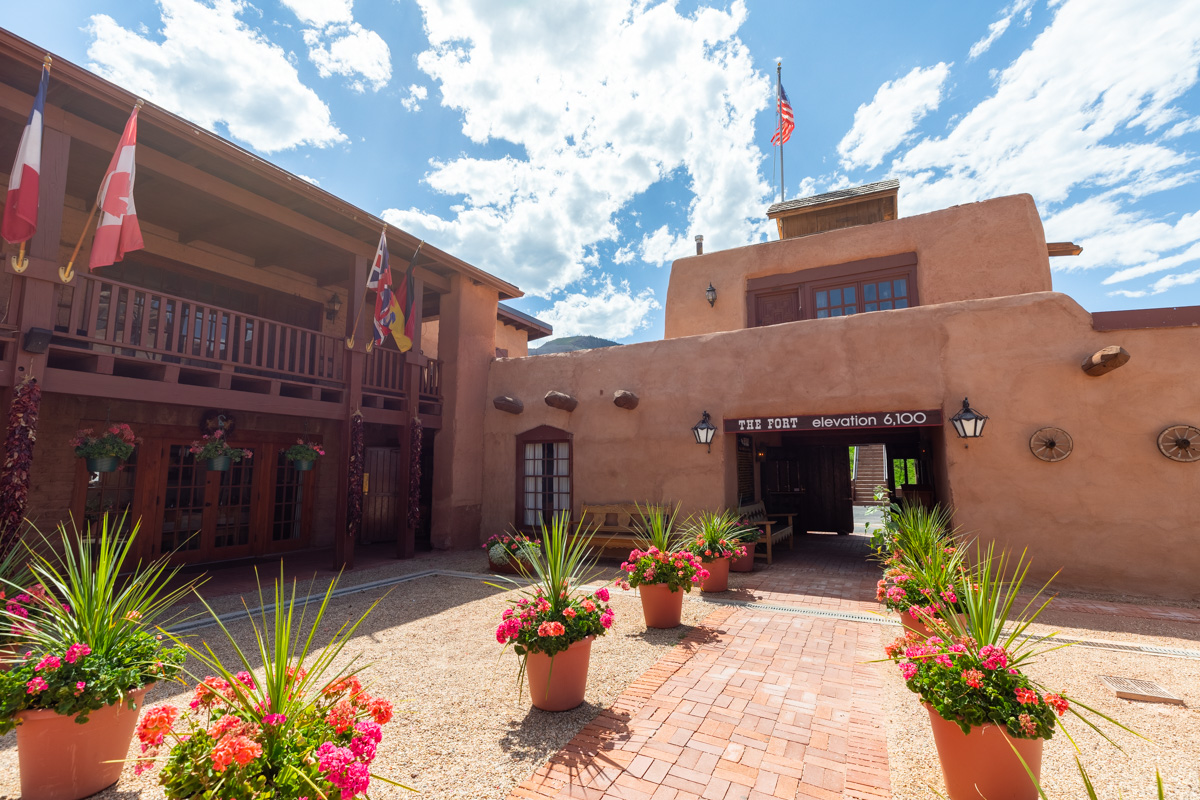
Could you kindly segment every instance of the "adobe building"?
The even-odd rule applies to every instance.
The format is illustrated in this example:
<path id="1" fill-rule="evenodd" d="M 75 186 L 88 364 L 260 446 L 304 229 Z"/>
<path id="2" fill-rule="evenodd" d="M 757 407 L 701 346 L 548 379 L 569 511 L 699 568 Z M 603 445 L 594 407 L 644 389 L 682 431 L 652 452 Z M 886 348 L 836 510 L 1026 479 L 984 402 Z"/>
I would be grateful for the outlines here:
<path id="1" fill-rule="evenodd" d="M 960 526 L 981 540 L 1028 553 L 1041 577 L 1062 569 L 1058 586 L 1197 600 L 1200 591 L 1200 397 L 1190 376 L 1200 364 L 1200 307 L 1090 313 L 1052 287 L 1049 257 L 1079 253 L 1071 243 L 1047 243 L 1037 209 L 1029 195 L 1004 197 L 899 219 L 894 181 L 774 205 L 782 240 L 679 259 L 673 263 L 665 309 L 665 340 L 599 350 L 496 361 L 490 368 L 485 426 L 482 537 L 554 510 L 602 503 L 679 501 L 685 512 L 762 500 L 769 512 L 796 512 L 799 531 L 848 532 L 856 489 L 848 450 L 887 452 L 886 481 L 895 494 L 953 506 Z M 965 400 L 989 418 L 980 438 L 960 439 L 950 422 Z M 718 430 L 709 448 L 698 444 L 691 430 L 707 411 Z M 576 399 L 571 411 L 542 402 L 549 391 Z M 618 390 L 637 395 L 633 409 L 613 403 Z"/>
<path id="2" fill-rule="evenodd" d="M 86 265 L 92 238 L 88 230 L 73 279 L 61 278 L 136 97 L 63 59 L 54 59 L 45 108 L 38 225 L 23 273 L 13 267 L 18 247 L 5 244 L 0 282 L 0 400 L 6 418 L 14 384 L 33 374 L 43 390 L 27 514 L 40 528 L 51 529 L 70 515 L 83 527 L 109 512 L 141 520 L 141 554 L 195 564 L 268 556 L 336 545 L 337 563 L 352 564 L 354 544 L 378 544 L 406 557 L 422 546 L 448 546 L 464 526 L 479 530 L 478 500 L 461 508 L 478 484 L 463 485 L 450 464 L 478 458 L 488 365 L 498 355 L 525 355 L 528 339 L 549 335 L 549 327 L 498 302 L 522 295 L 517 288 L 425 242 L 416 258 L 415 346 L 402 354 L 391 340 L 367 353 L 374 299 L 363 290 L 384 222 L 165 110 L 146 104 L 139 113 L 135 196 L 145 247 L 89 274 Z M 8 170 L 30 111 L 45 52 L 0 29 L 0 169 Z M 77 430 L 127 422 L 143 440 L 132 458 L 116 473 L 89 473 L 68 442 Z M 347 537 L 349 425 L 356 412 L 363 416 L 366 479 L 361 536 Z M 220 423 L 233 444 L 255 454 L 224 472 L 203 470 L 187 446 Z M 281 454 L 299 438 L 321 442 L 328 452 L 310 472 L 298 472 Z M 388 241 L 394 279 L 401 278 L 420 244 L 415 237 L 389 226 Z M 414 427 L 421 431 L 421 481 L 415 494 L 409 476 Z M 419 523 L 409 526 L 409 499 L 419 497 Z"/>

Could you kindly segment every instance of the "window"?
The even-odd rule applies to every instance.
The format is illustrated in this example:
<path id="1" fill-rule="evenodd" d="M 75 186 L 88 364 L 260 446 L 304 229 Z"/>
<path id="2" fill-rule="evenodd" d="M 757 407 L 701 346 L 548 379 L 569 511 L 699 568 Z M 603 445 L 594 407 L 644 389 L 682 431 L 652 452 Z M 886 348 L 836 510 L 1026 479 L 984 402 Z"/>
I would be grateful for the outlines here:
<path id="1" fill-rule="evenodd" d="M 747 320 L 751 327 L 776 324 L 793 321 L 845 316 L 883 310 L 901 309 L 919 305 L 915 283 L 917 262 L 915 252 L 807 269 L 795 272 L 749 279 L 747 283 Z"/>
<path id="2" fill-rule="evenodd" d="M 572 433 L 548 426 L 542 426 L 517 436 L 517 526 L 527 528 L 549 523 L 555 513 L 572 510 Z"/>
<path id="3" fill-rule="evenodd" d="M 309 473 L 295 470 L 293 463 L 285 457 L 286 448 L 277 446 L 275 491 L 273 500 L 272 529 L 272 542 L 297 541 L 302 538 L 303 524 L 305 478 Z"/>
<path id="4" fill-rule="evenodd" d="M 825 287 L 813 290 L 813 304 L 816 318 L 834 317 L 874 311 L 907 308 L 909 304 L 908 288 L 909 284 L 908 276 L 883 278 L 873 277 L 869 279 L 843 283 L 835 287 Z"/>
<path id="5" fill-rule="evenodd" d="M 137 459 L 139 450 L 135 449 L 131 456 L 113 473 L 89 473 L 84 504 L 84 528 L 96 531 L 104 514 L 108 514 L 110 526 L 123 519 L 127 529 L 132 527 L 137 521 L 132 514 L 132 510 L 137 471 Z"/>

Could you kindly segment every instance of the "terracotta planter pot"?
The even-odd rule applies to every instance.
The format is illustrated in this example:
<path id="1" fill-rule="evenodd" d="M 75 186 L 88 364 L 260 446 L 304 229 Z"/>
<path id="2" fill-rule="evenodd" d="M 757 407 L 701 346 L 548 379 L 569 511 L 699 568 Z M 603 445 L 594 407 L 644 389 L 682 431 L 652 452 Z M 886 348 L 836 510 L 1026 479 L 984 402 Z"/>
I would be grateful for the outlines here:
<path id="1" fill-rule="evenodd" d="M 547 711 L 563 711 L 572 709 L 582 704 L 585 696 L 591 644 L 595 636 L 590 636 L 571 645 L 568 649 L 550 657 L 540 653 L 530 653 L 526 660 L 526 670 L 532 703 L 537 708 Z"/>
<path id="2" fill-rule="evenodd" d="M 26 710 L 18 713 L 17 739 L 22 800 L 79 800 L 114 784 L 120 777 L 146 693 L 152 687 L 148 686 L 131 692 L 136 703 L 133 710 L 120 703 L 91 712 L 87 724 L 76 724 L 73 715 L 61 715 L 51 710 Z"/>
<path id="3" fill-rule="evenodd" d="M 754 548 L 753 544 L 747 544 L 748 551 L 746 555 L 733 559 L 730 564 L 730 571 L 745 573 L 752 572 L 754 567 Z"/>
<path id="4" fill-rule="evenodd" d="M 728 578 L 731 558 L 722 558 L 704 562 L 705 568 L 709 570 L 710 574 L 709 578 L 703 581 L 701 585 L 702 591 L 709 593 L 725 592 L 728 588 Z"/>
<path id="5" fill-rule="evenodd" d="M 923 638 L 928 638 L 934 634 L 927 625 L 913 614 L 908 611 L 900 612 L 901 625 L 907 630 L 910 630 L 915 632 Z M 957 614 L 958 619 L 965 622 L 965 615 Z"/>
<path id="6" fill-rule="evenodd" d="M 945 720 L 930 706 L 926 704 L 950 800 L 1036 800 L 1038 796 L 1036 787 L 1021 763 L 1021 758 L 1039 781 L 1044 739 L 1014 739 L 1001 727 L 990 724 L 972 728 L 969 734 L 963 734 L 957 724 Z"/>
<path id="7" fill-rule="evenodd" d="M 683 597 L 684 593 L 682 589 L 671 591 L 666 584 L 641 584 L 638 589 L 641 598 L 646 627 L 651 628 L 664 629 L 676 627 L 681 624 Z"/>
<path id="8" fill-rule="evenodd" d="M 489 555 L 488 560 L 488 568 L 491 573 L 507 575 L 516 575 L 520 574 L 511 560 L 502 564 L 494 562 Z"/>

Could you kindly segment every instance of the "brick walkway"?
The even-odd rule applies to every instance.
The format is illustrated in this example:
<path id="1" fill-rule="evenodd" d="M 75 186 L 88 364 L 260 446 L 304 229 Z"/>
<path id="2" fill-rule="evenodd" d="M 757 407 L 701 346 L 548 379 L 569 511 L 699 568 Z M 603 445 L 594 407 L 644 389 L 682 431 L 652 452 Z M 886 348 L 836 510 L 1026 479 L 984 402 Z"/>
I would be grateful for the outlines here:
<path id="1" fill-rule="evenodd" d="M 880 657 L 883 636 L 879 626 L 729 607 L 715 611 L 660 663 L 628 687 L 609 710 L 605 711 L 509 796 L 513 799 L 580 798 L 584 800 L 765 800 L 769 798 L 869 799 L 890 797 L 880 680 L 870 660 Z M 874 569 L 861 558 L 863 542 L 831 538 L 805 553 L 803 566 L 795 562 L 745 576 L 741 585 L 763 599 L 842 609 L 874 608 Z"/>

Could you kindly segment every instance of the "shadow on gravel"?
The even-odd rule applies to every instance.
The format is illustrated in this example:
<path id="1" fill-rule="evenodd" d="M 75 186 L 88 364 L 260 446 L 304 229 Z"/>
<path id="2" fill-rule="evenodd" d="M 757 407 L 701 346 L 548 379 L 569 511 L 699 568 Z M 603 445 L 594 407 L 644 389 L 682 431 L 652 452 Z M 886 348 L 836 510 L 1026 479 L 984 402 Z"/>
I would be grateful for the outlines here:
<path id="1" fill-rule="evenodd" d="M 623 765 L 605 754 L 630 738 L 629 715 L 600 707 L 586 702 L 575 709 L 565 712 L 544 712 L 533 708 L 519 724 L 511 725 L 501 741 L 501 749 L 524 758 L 549 758 L 548 764 L 565 768 L 570 774 L 570 786 L 584 786 L 605 769 L 623 769 Z M 554 737 L 548 732 L 561 726 L 578 728 L 578 733 L 564 749 L 552 744 Z"/>

